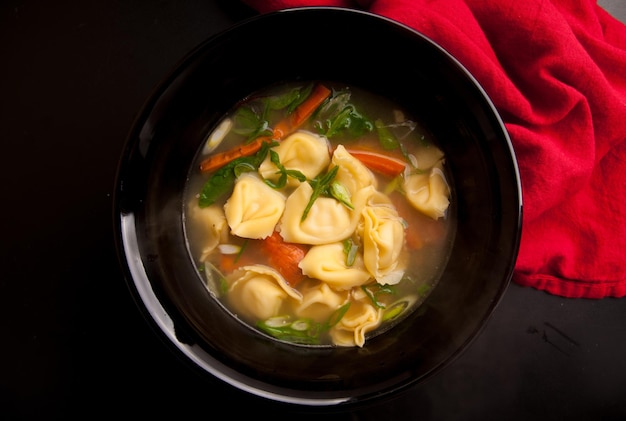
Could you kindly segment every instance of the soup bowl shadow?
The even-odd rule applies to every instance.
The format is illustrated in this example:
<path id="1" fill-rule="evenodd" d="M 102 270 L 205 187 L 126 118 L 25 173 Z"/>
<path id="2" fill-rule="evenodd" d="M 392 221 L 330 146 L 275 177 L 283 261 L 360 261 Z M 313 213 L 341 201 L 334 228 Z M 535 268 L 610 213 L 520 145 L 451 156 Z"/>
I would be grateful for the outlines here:
<path id="1" fill-rule="evenodd" d="M 338 8 L 317 7 L 286 10 L 251 18 L 211 38 L 190 52 L 151 94 L 132 127 L 118 168 L 114 201 L 115 236 L 120 261 L 131 292 L 147 321 L 175 352 L 200 372 L 251 394 L 274 401 L 307 406 L 339 406 L 374 401 L 397 394 L 439 372 L 462 353 L 479 334 L 510 282 L 518 251 L 522 220 L 522 202 L 519 175 L 512 144 L 497 111 L 480 85 L 455 58 L 422 34 L 391 20 L 365 12 Z M 190 167 L 205 137 L 243 97 L 280 81 L 331 80 L 357 86 L 395 101 L 425 122 L 443 150 L 451 179 L 451 203 L 448 213 L 456 222 L 452 251 L 437 285 L 419 309 L 389 331 L 367 340 L 363 347 L 304 347 L 278 342 L 236 321 L 207 291 L 189 254 L 183 224 L 184 191 Z M 298 34 L 297 50 L 280 45 L 293 34 Z"/>

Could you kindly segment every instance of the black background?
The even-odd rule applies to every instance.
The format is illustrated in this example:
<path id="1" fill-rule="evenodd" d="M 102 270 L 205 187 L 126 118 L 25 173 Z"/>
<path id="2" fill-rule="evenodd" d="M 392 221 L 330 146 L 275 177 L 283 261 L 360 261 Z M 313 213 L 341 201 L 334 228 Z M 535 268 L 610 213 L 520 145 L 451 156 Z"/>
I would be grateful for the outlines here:
<path id="1" fill-rule="evenodd" d="M 619 299 L 566 299 L 512 284 L 481 335 L 464 354 L 439 374 L 392 400 L 345 412 L 280 405 L 244 394 L 219 381 L 196 374 L 186 362 L 173 355 L 150 328 L 133 302 L 118 265 L 112 233 L 112 200 L 117 163 L 134 118 L 158 82 L 196 45 L 254 12 L 233 0 L 174 0 L 105 1 L 2 1 L 0 8 L 0 184 L 2 192 L 0 306 L 0 419 L 89 419 L 101 416 L 181 416 L 216 417 L 215 409 L 228 418 L 253 414 L 288 420 L 327 418 L 342 420 L 415 419 L 443 420 L 510 419 L 626 419 L 626 303 Z M 251 48 L 268 48 L 270 41 L 258 37 Z"/>

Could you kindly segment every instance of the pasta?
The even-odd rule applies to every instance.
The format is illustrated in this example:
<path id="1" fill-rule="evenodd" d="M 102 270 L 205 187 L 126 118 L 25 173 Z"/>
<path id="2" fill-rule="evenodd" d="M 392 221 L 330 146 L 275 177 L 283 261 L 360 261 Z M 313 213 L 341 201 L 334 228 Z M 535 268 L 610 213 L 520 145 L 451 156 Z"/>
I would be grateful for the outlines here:
<path id="1" fill-rule="evenodd" d="M 363 259 L 367 268 L 380 284 L 397 284 L 402 278 L 404 270 L 399 270 L 400 257 L 404 248 L 404 224 L 393 207 L 385 206 L 368 206 L 363 211 L 363 220 L 361 234 L 363 241 Z"/>
<path id="2" fill-rule="evenodd" d="M 313 204 L 306 219 L 302 222 L 302 215 L 313 194 L 313 188 L 307 183 L 302 183 L 286 200 L 284 213 L 280 222 L 279 230 L 283 239 L 288 242 L 317 245 L 340 241 L 350 236 L 354 230 L 358 221 L 356 214 L 333 198 L 323 197 L 318 198 Z"/>
<path id="3" fill-rule="evenodd" d="M 222 208 L 217 206 L 212 206 L 201 208 L 193 201 L 189 206 L 190 217 L 194 218 L 198 224 L 198 229 L 201 230 L 200 234 L 203 240 L 202 253 L 201 251 L 200 261 L 206 260 L 207 256 L 211 254 L 219 244 L 224 242 L 226 238 L 228 225 Z"/>
<path id="4" fill-rule="evenodd" d="M 291 84 L 258 93 L 241 102 L 212 132 L 209 157 L 204 144 L 199 149 L 198 163 L 201 173 L 190 176 L 185 217 L 190 254 L 205 272 L 202 277 L 213 298 L 221 301 L 235 318 L 276 339 L 300 345 L 363 347 L 370 338 L 400 321 L 421 304 L 438 281 L 450 250 L 448 209 L 452 193 L 446 178 L 443 151 L 427 139 L 428 135 L 395 104 L 359 89 L 333 85 L 333 89 L 317 90 Z M 315 106 L 309 104 L 308 92 L 328 92 L 328 97 L 315 98 Z M 367 118 L 368 114 L 379 116 L 375 124 Z"/>
<path id="5" fill-rule="evenodd" d="M 444 217 L 449 204 L 449 189 L 443 170 L 441 161 L 425 173 L 418 173 L 412 174 L 405 179 L 404 187 L 408 201 L 418 210 L 434 219 Z"/>
<path id="6" fill-rule="evenodd" d="M 297 301 L 302 301 L 301 293 L 290 287 L 276 270 L 270 267 L 262 265 L 254 265 L 252 266 L 245 266 L 235 272 L 229 279 L 228 300 L 235 310 L 244 316 L 260 319 L 266 319 L 277 315 L 288 297 Z"/>
<path id="7" fill-rule="evenodd" d="M 274 149 L 278 156 L 281 164 L 287 169 L 295 169 L 301 172 L 308 178 L 313 178 L 326 169 L 330 161 L 328 141 L 322 137 L 306 131 L 298 131 L 288 137 L 283 141 Z M 263 178 L 276 181 L 279 177 L 277 166 L 271 162 L 270 157 L 266 158 L 259 168 L 259 172 Z M 296 186 L 301 183 L 295 178 L 290 177 L 287 181 L 289 186 Z"/>
<path id="8" fill-rule="evenodd" d="M 331 329 L 330 334 L 336 344 L 342 346 L 357 346 L 362 347 L 365 342 L 365 335 L 379 326 L 382 318 L 382 310 L 375 308 L 372 304 L 365 301 L 354 301 L 350 308 L 341 320 Z"/>
<path id="9" fill-rule="evenodd" d="M 312 247 L 300 262 L 299 266 L 304 274 L 308 276 L 322 281 L 334 289 L 339 291 L 348 290 L 356 286 L 362 285 L 369 281 L 372 276 L 367 270 L 364 265 L 363 258 L 359 255 L 351 266 L 347 265 L 342 243 L 329 243 L 331 244 L 317 245 Z"/>
<path id="10" fill-rule="evenodd" d="M 314 284 L 303 290 L 303 296 L 301 301 L 294 306 L 294 311 L 297 316 L 308 318 L 321 323 L 329 319 L 330 315 L 348 301 L 348 291 L 336 291 L 327 284 L 323 283 Z"/>
<path id="11" fill-rule="evenodd" d="M 343 145 L 338 145 L 333 154 L 332 159 L 332 164 L 339 167 L 336 178 L 337 181 L 345 186 L 350 192 L 352 196 L 365 187 L 372 186 L 376 187 L 377 183 L 375 176 L 368 168 L 350 154 Z"/>
<path id="12" fill-rule="evenodd" d="M 232 233 L 240 237 L 253 239 L 264 238 L 271 235 L 285 208 L 285 200 L 284 196 L 264 183 L 257 177 L 244 172 L 237 180 L 232 194 L 224 206 L 225 216 Z"/>

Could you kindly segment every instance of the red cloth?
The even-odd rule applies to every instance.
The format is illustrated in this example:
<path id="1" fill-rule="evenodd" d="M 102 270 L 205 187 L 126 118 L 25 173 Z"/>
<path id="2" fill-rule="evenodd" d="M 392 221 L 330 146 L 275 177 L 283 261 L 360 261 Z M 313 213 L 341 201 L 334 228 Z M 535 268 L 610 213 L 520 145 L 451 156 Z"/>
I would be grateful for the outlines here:
<path id="1" fill-rule="evenodd" d="M 626 27 L 591 0 L 358 0 L 242 0 L 261 13 L 284 8 L 304 6 L 339 6 L 362 9 L 397 20 L 421 32 L 442 46 L 468 68 L 491 97 L 502 117 L 510 134 L 520 167 L 524 205 L 524 223 L 519 255 L 513 279 L 517 283 L 565 297 L 626 297 Z"/>

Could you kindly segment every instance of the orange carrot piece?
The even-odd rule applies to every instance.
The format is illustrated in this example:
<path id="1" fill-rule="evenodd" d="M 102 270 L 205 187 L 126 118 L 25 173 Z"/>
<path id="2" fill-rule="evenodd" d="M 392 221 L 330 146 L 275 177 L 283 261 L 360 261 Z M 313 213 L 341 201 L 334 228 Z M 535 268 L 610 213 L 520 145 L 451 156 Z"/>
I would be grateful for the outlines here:
<path id="1" fill-rule="evenodd" d="M 318 84 L 304 101 L 297 106 L 290 116 L 277 123 L 274 128 L 274 139 L 279 140 L 296 129 L 303 124 L 324 101 L 333 92 L 324 85 Z"/>
<path id="2" fill-rule="evenodd" d="M 298 265 L 305 255 L 308 250 L 307 246 L 299 244 L 285 242 L 282 238 L 279 233 L 275 231 L 272 235 L 262 240 L 261 246 L 263 250 L 269 257 L 269 262 L 285 279 L 291 287 L 295 287 L 305 277 Z"/>
<path id="3" fill-rule="evenodd" d="M 297 106 L 292 115 L 291 122 L 292 129 L 302 125 L 324 101 L 330 96 L 332 90 L 321 84 L 317 84 L 309 96 L 302 103 Z"/>
<path id="4" fill-rule="evenodd" d="M 225 274 L 229 274 L 238 268 L 242 266 L 251 265 L 256 263 L 255 261 L 245 253 L 239 254 L 220 254 L 219 269 Z"/>
<path id="5" fill-rule="evenodd" d="M 237 158 L 251 155 L 257 152 L 261 147 L 263 142 L 269 140 L 269 137 L 264 136 L 257 138 L 251 143 L 239 146 L 233 149 L 212 155 L 203 160 L 200 165 L 200 171 L 204 173 L 216 170 Z"/>
<path id="6" fill-rule="evenodd" d="M 280 140 L 285 137 L 285 135 L 291 132 L 292 128 L 289 119 L 284 119 L 276 124 L 273 130 L 273 139 L 276 140 Z"/>
<path id="7" fill-rule="evenodd" d="M 220 268 L 224 274 L 229 274 L 234 271 L 236 267 L 235 263 L 236 255 L 231 255 L 221 254 L 220 257 Z"/>
<path id="8" fill-rule="evenodd" d="M 325 99 L 331 94 L 331 90 L 323 85 L 318 84 L 307 98 L 300 104 L 296 108 L 290 116 L 282 121 L 278 122 L 273 130 L 271 138 L 267 136 L 263 136 L 246 145 L 239 146 L 230 150 L 209 156 L 200 163 L 200 170 L 203 173 L 210 172 L 216 170 L 237 158 L 251 155 L 257 152 L 261 147 L 263 141 L 280 140 L 293 131 L 307 120 Z"/>
<path id="9" fill-rule="evenodd" d="M 404 161 L 393 157 L 370 151 L 364 150 L 347 149 L 348 153 L 349 153 L 363 163 L 367 168 L 391 177 L 395 177 L 401 174 L 405 170 L 406 164 Z"/>

